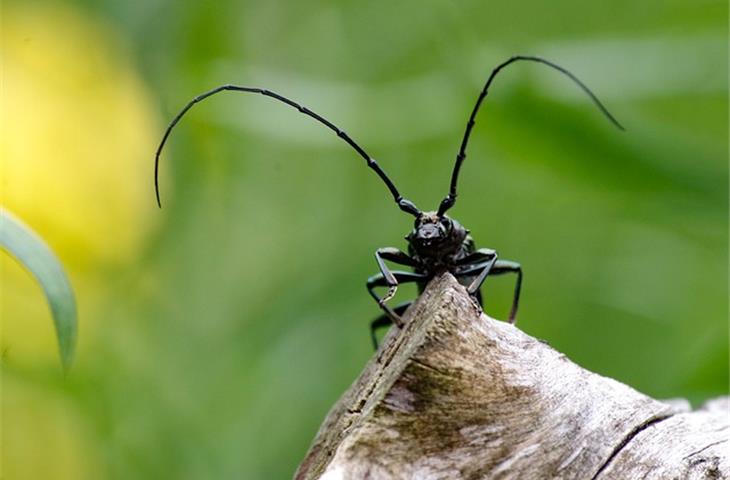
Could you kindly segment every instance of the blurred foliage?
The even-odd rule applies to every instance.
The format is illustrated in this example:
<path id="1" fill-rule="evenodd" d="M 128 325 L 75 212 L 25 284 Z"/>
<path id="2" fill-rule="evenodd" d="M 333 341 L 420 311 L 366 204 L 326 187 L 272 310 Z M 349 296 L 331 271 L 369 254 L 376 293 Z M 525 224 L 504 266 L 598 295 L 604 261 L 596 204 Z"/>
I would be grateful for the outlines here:
<path id="1" fill-rule="evenodd" d="M 657 397 L 687 396 L 695 403 L 728 391 L 728 224 L 727 3 L 718 1 L 518 2 L 211 2 L 85 0 L 65 3 L 28 1 L 3 6 L 3 202 L 46 238 L 68 268 L 79 299 L 81 339 L 74 368 L 67 379 L 60 375 L 42 296 L 16 265 L 2 258 L 3 474 L 8 478 L 232 478 L 289 478 L 326 412 L 372 354 L 366 327 L 378 311 L 364 289 L 365 278 L 377 270 L 371 253 L 379 246 L 402 246 L 412 220 L 395 208 L 385 188 L 356 154 L 323 127 L 269 99 L 234 94 L 197 106 L 176 132 L 162 161 L 163 211 L 156 211 L 152 181 L 152 157 L 163 126 L 190 97 L 221 83 L 263 85 L 298 100 L 339 124 L 379 160 L 401 190 L 422 208 L 435 208 L 447 189 L 450 171 L 469 111 L 490 69 L 512 53 L 542 54 L 566 66 L 586 82 L 628 128 L 626 133 L 615 131 L 565 79 L 539 65 L 516 65 L 497 79 L 473 134 L 454 216 L 471 229 L 478 242 L 522 263 L 526 276 L 518 325 L 528 333 L 547 340 L 579 364 Z M 510 280 L 487 281 L 488 313 L 502 319 L 509 308 Z M 400 300 L 415 295 L 413 288 L 402 288 Z"/>
<path id="2" fill-rule="evenodd" d="M 63 267 L 55 255 L 48 247 L 42 239 L 26 225 L 7 210 L 0 208 L 0 248 L 13 257 L 37 280 L 44 293 L 50 308 L 57 337 L 61 362 L 64 369 L 69 369 L 73 360 L 77 333 L 77 321 L 75 297 L 73 291 Z"/>

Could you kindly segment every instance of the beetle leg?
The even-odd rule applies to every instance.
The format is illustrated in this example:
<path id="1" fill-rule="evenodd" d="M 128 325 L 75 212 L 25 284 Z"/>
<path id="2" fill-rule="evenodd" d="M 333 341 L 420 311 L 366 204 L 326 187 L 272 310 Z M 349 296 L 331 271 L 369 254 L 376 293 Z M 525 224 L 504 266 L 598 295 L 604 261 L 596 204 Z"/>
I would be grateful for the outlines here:
<path id="1" fill-rule="evenodd" d="M 497 260 L 497 253 L 493 251 L 490 252 L 491 257 L 475 266 L 477 271 L 480 269 L 482 270 L 466 289 L 472 297 L 479 289 Z M 468 269 L 460 273 L 463 275 L 468 273 L 472 269 Z"/>
<path id="2" fill-rule="evenodd" d="M 415 267 L 418 265 L 416 261 L 406 253 L 396 248 L 390 247 L 376 249 L 375 255 L 382 272 L 383 260 L 387 260 L 400 265 Z"/>
<path id="3" fill-rule="evenodd" d="M 371 338 L 373 343 L 374 349 L 377 350 L 379 346 L 376 334 L 377 329 L 389 326 L 393 323 L 390 317 L 386 314 L 382 314 L 371 322 L 370 327 Z M 412 301 L 407 301 L 393 308 L 393 312 L 398 315 L 401 316 L 407 309 L 412 303 Z"/>
<path id="4" fill-rule="evenodd" d="M 481 285 L 489 272 L 490 263 L 494 263 L 498 253 L 494 249 L 481 248 L 456 261 L 457 270 L 455 274 L 457 277 L 464 280 L 462 284 L 468 287 L 470 294 L 475 297 L 479 305 L 483 306 L 480 290 Z M 472 291 L 473 283 L 478 280 L 478 285 Z M 464 283 L 469 280 L 473 280 L 470 283 Z"/>
<path id="5" fill-rule="evenodd" d="M 516 322 L 516 318 L 520 295 L 523 274 L 521 266 L 518 262 L 503 260 L 498 260 L 492 269 L 492 275 L 499 275 L 505 273 L 516 273 L 517 277 L 513 296 L 513 300 L 509 317 L 509 321 L 512 325 Z"/>
<path id="6" fill-rule="evenodd" d="M 516 273 L 517 277 L 509 319 L 509 323 L 515 323 L 517 314 L 521 289 L 521 285 L 523 276 L 521 265 L 516 262 L 505 260 L 496 260 L 491 267 L 491 270 L 487 273 L 493 276 L 508 273 Z M 467 276 L 481 270 L 483 274 L 490 261 L 482 262 L 472 265 L 467 265 L 465 269 L 459 272 L 458 276 Z M 477 287 L 476 293 L 479 294 L 479 287 Z M 482 283 L 486 277 L 485 274 Z"/>
<path id="7" fill-rule="evenodd" d="M 391 271 L 383 264 L 388 276 L 384 272 L 370 277 L 367 281 L 367 287 L 368 291 L 388 317 L 400 328 L 402 323 L 399 315 L 394 312 L 391 308 L 387 306 L 385 302 L 391 298 L 399 282 L 417 282 L 426 280 L 426 276 L 421 274 L 401 271 Z M 385 287 L 389 287 L 388 293 L 382 298 L 374 291 L 375 287 Z"/>
<path id="8" fill-rule="evenodd" d="M 381 298 L 376 298 L 380 307 L 386 311 L 389 315 L 393 315 L 394 322 L 399 323 L 399 319 L 395 320 L 397 316 L 393 314 L 392 310 L 386 307 L 385 303 L 391 299 L 396 293 L 398 285 L 398 280 L 389 269 L 385 262 L 387 260 L 397 264 L 414 267 L 417 267 L 417 262 L 407 254 L 395 248 L 390 247 L 386 248 L 380 248 L 376 250 L 375 255 L 379 268 L 388 287 L 388 290 L 385 296 Z"/>
<path id="9" fill-rule="evenodd" d="M 466 265 L 470 266 L 476 264 L 480 264 L 491 259 L 495 254 L 496 256 L 496 251 L 492 249 L 482 248 L 468 254 L 456 262 L 456 266 L 462 266 Z"/>

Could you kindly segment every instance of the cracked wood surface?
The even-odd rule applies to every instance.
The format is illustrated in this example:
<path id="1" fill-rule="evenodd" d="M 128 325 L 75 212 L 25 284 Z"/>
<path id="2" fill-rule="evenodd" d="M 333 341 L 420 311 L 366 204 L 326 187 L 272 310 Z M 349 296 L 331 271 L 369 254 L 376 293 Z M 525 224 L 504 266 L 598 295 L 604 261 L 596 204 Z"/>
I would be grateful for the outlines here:
<path id="1" fill-rule="evenodd" d="M 730 479 L 730 403 L 725 396 L 691 413 L 678 402 L 663 402 L 648 397 L 619 382 L 588 371 L 571 362 L 564 355 L 513 326 L 484 316 L 455 279 L 447 274 L 433 280 L 404 317 L 404 330 L 391 329 L 381 349 L 327 416 L 295 476 L 295 480 L 378 479 L 597 479 Z"/>

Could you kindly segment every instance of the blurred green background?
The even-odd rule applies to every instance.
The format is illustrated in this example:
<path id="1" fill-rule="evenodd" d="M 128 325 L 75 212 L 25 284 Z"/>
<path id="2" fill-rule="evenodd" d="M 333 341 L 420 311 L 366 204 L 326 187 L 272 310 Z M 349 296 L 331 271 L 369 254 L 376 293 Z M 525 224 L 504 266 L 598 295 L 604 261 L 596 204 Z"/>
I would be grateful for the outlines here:
<path id="1" fill-rule="evenodd" d="M 325 128 L 274 101 L 259 96 L 224 94 L 196 107 L 175 132 L 161 162 L 164 210 L 156 209 L 152 179 L 153 154 L 165 123 L 194 95 L 225 82 L 263 86 L 292 97 L 339 124 L 379 160 L 404 194 L 425 209 L 435 208 L 447 190 L 452 164 L 472 105 L 491 68 L 514 53 L 543 55 L 565 66 L 586 82 L 628 129 L 617 132 L 569 81 L 539 64 L 516 64 L 498 78 L 474 129 L 453 215 L 471 229 L 478 243 L 522 264 L 526 274 L 518 326 L 545 340 L 579 364 L 656 397 L 687 397 L 695 404 L 728 391 L 728 187 L 727 2 L 714 0 L 463 2 L 413 1 L 204 2 L 86 0 L 77 2 L 10 2 L 3 4 L 3 203 L 45 237 L 66 265 L 77 292 L 80 311 L 80 348 L 72 372 L 64 379 L 57 361 L 51 321 L 40 290 L 22 269 L 2 254 L 3 474 L 7 479 L 197 479 L 220 478 L 274 479 L 291 477 L 327 411 L 372 355 L 367 325 L 378 313 L 363 284 L 377 270 L 372 253 L 378 246 L 402 246 L 413 219 L 396 209 L 385 187 L 354 152 Z M 500 277 L 486 282 L 488 314 L 506 317 L 513 279 Z M 395 302 L 416 295 L 404 286 Z"/>

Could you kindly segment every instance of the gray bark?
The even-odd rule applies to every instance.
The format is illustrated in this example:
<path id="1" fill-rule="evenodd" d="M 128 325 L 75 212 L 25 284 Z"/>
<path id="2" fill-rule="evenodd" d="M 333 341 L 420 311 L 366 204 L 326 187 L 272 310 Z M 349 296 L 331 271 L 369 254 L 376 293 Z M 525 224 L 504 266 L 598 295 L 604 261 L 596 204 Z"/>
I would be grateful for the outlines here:
<path id="1" fill-rule="evenodd" d="M 434 280 L 406 314 L 404 330 L 392 329 L 378 353 L 327 416 L 295 476 L 296 480 L 325 479 L 582 479 L 730 479 L 728 453 L 730 430 L 730 402 L 726 396 L 690 413 L 685 403 L 654 400 L 619 382 L 582 369 L 554 349 L 513 326 L 487 317 L 448 273 Z"/>

